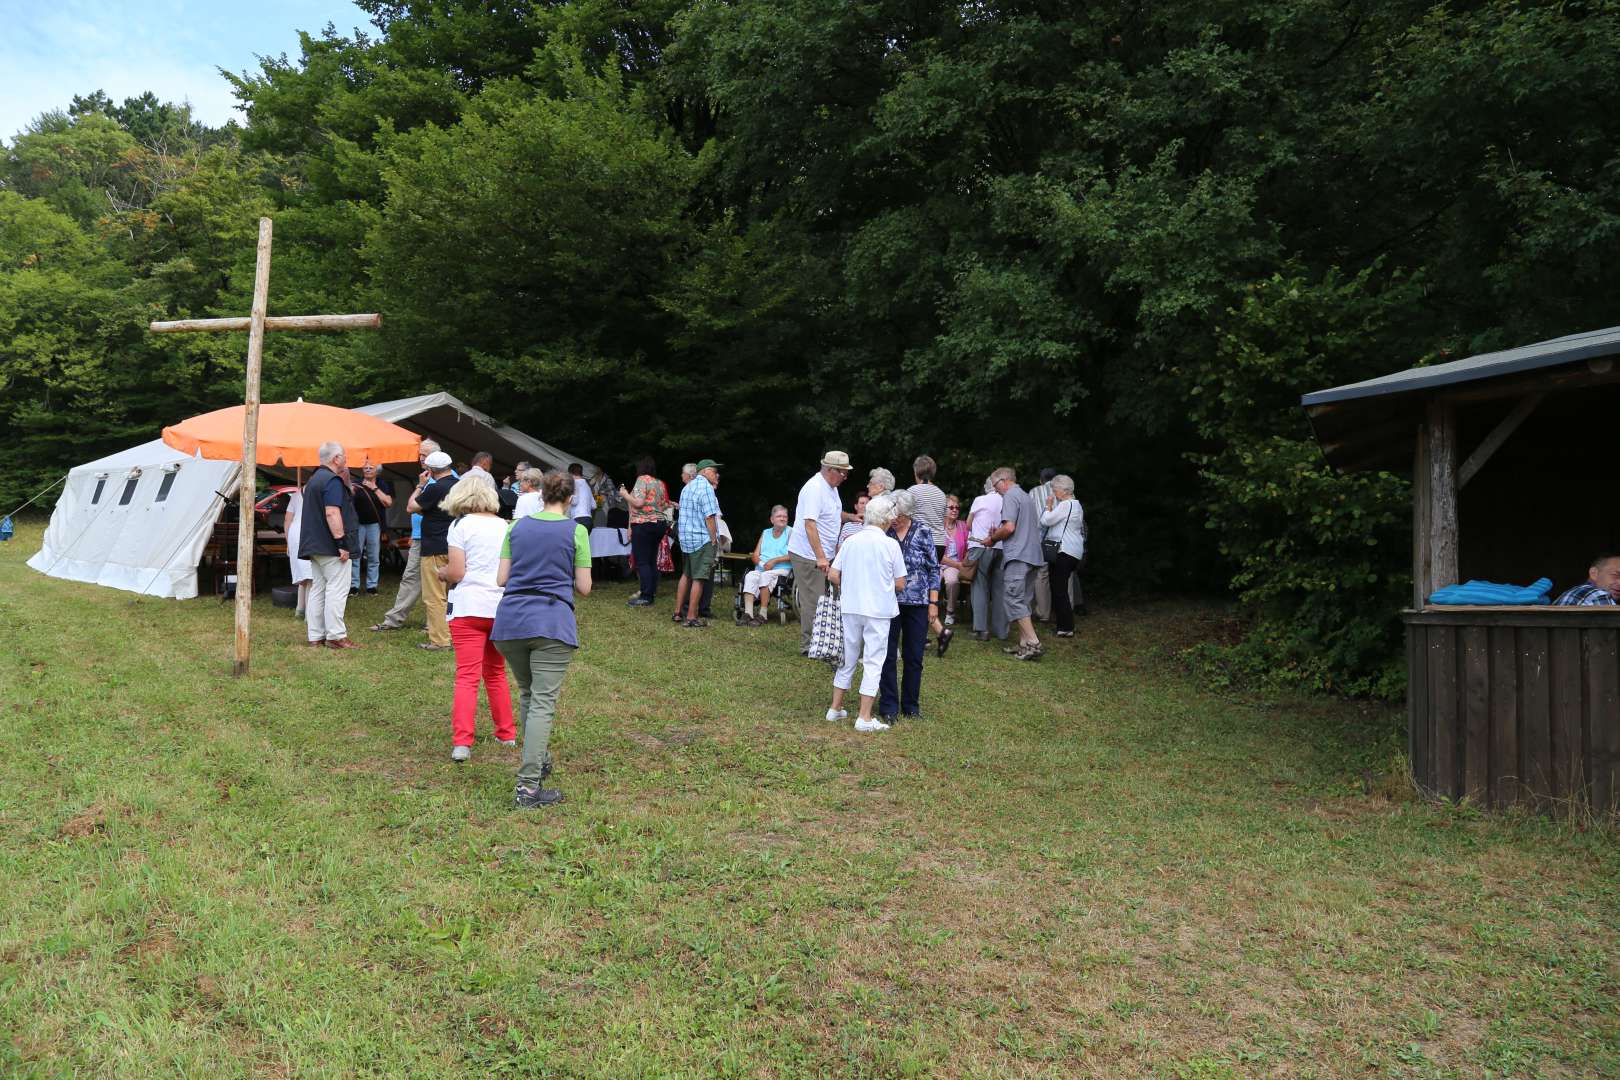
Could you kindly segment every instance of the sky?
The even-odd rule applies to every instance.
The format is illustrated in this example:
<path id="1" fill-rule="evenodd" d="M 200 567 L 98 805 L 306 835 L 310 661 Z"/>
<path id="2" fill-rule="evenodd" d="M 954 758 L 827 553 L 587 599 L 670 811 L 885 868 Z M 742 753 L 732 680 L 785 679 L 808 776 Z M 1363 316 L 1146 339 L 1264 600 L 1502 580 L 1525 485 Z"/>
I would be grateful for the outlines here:
<path id="1" fill-rule="evenodd" d="M 74 95 L 104 90 L 115 103 L 151 89 L 161 100 L 190 103 L 198 120 L 214 127 L 241 116 L 219 67 L 237 73 L 258 70 L 258 56 L 299 56 L 298 30 L 318 34 L 329 21 L 346 37 L 357 27 L 371 31 L 366 14 L 349 0 L 215 0 L 0 0 L 0 141 L 9 142 L 43 111 L 66 108 Z"/>

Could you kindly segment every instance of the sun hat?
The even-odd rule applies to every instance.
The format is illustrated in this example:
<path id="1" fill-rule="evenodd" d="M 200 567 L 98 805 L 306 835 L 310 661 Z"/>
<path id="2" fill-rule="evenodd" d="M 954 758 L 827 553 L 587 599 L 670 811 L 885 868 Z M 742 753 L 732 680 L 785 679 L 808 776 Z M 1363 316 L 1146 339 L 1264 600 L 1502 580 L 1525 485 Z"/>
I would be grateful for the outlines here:
<path id="1" fill-rule="evenodd" d="M 845 471 L 851 471 L 850 458 L 846 452 L 835 450 L 828 450 L 820 462 L 822 467 L 839 469 Z"/>

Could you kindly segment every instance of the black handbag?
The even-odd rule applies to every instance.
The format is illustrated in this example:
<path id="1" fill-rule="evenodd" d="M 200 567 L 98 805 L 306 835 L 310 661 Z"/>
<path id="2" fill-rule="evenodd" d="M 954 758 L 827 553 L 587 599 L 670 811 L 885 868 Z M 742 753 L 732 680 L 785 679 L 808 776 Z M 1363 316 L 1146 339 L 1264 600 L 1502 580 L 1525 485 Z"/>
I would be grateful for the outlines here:
<path id="1" fill-rule="evenodd" d="M 1043 538 L 1041 542 L 1044 562 L 1049 565 L 1055 562 L 1061 553 L 1061 539 L 1056 540 Z M 1073 506 L 1071 505 L 1068 515 L 1065 519 L 1062 527 L 1065 534 L 1072 519 Z M 1072 503 L 1074 499 L 1068 501 Z"/>

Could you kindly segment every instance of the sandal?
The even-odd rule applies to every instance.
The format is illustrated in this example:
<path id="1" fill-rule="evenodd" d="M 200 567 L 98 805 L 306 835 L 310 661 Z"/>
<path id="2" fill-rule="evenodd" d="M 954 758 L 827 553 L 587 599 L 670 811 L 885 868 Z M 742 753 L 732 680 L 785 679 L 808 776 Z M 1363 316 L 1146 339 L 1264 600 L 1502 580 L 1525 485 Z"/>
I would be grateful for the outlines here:
<path id="1" fill-rule="evenodd" d="M 390 626 L 380 623 L 369 626 L 369 630 L 373 632 L 389 632 L 401 630 L 404 626 Z"/>
<path id="2" fill-rule="evenodd" d="M 690 619 L 684 621 L 683 625 L 687 628 L 707 628 L 708 624 L 704 619 Z"/>
<path id="3" fill-rule="evenodd" d="M 449 646 L 437 645 L 430 642 L 419 642 L 416 647 L 426 651 L 448 651 L 453 647 Z"/>

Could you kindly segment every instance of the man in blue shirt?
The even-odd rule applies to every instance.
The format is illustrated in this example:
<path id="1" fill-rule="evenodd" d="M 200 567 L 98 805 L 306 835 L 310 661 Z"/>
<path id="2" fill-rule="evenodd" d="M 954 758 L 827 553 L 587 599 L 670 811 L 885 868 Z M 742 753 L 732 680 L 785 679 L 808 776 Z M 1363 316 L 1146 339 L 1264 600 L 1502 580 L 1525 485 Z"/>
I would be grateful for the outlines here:
<path id="1" fill-rule="evenodd" d="M 712 577 L 719 550 L 718 521 L 719 507 L 714 487 L 719 483 L 720 464 L 706 457 L 697 463 L 698 473 L 683 489 L 679 502 L 677 535 L 685 560 L 684 571 L 677 585 L 675 619 L 691 629 L 707 626 L 700 616 L 702 590 L 699 583 Z"/>
<path id="2" fill-rule="evenodd" d="M 1604 553 L 1598 556 L 1589 567 L 1589 580 L 1566 591 L 1554 603 L 1559 606 L 1620 606 L 1620 555 Z"/>

